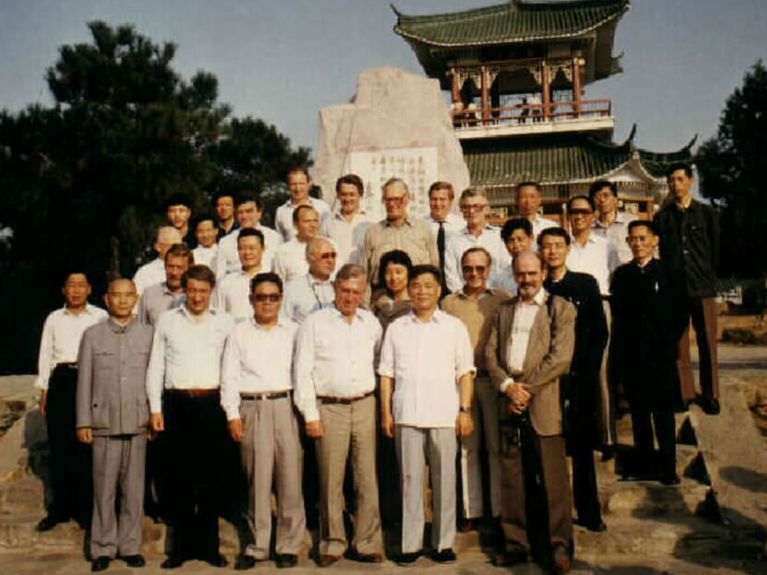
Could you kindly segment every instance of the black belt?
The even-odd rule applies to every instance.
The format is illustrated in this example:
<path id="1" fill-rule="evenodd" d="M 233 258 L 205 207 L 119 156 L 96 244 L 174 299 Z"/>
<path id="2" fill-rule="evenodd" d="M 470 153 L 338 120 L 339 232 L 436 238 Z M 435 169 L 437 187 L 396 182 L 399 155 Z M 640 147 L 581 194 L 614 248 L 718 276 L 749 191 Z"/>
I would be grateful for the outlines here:
<path id="1" fill-rule="evenodd" d="M 195 398 L 201 398 L 218 396 L 220 392 L 219 388 L 205 389 L 195 389 L 166 389 L 164 393 L 171 395 Z"/>
<path id="2" fill-rule="evenodd" d="M 56 364 L 55 369 L 62 368 L 74 369 L 74 370 L 78 369 L 78 363 L 76 362 L 61 362 L 61 363 Z"/>
<path id="3" fill-rule="evenodd" d="M 351 397 L 343 397 L 321 396 L 317 396 L 317 399 L 323 404 L 329 405 L 336 404 L 348 405 L 371 396 L 375 393 L 372 390 L 362 395 Z"/>
<path id="4" fill-rule="evenodd" d="M 276 399 L 285 398 L 289 397 L 291 392 L 289 390 L 277 392 L 259 393 L 240 393 L 241 400 L 269 400 Z"/>

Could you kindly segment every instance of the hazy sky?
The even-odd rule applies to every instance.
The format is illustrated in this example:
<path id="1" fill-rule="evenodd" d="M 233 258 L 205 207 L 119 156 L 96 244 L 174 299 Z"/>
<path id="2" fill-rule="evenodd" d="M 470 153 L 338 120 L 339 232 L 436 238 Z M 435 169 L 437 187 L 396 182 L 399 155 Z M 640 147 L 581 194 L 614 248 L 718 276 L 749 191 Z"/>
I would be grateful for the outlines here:
<path id="1" fill-rule="evenodd" d="M 346 102 L 354 94 L 357 74 L 365 69 L 388 65 L 423 73 L 409 46 L 391 30 L 396 20 L 387 0 L 61 0 L 0 0 L 0 107 L 16 111 L 33 101 L 50 102 L 44 79 L 45 69 L 56 60 L 59 46 L 89 40 L 86 22 L 100 18 L 112 25 L 130 23 L 154 40 L 178 43 L 175 67 L 186 78 L 199 69 L 214 73 L 219 79 L 220 101 L 231 104 L 234 116 L 258 116 L 275 125 L 296 144 L 316 147 L 318 116 L 321 107 Z M 622 141 L 635 121 L 638 125 L 637 144 L 658 151 L 669 151 L 682 147 L 695 132 L 704 138 L 715 134 L 720 112 L 728 95 L 741 83 L 744 73 L 759 58 L 767 59 L 767 0 L 635 0 L 617 28 L 615 54 L 624 53 L 623 74 L 587 87 L 587 98 L 611 98 L 616 119 L 615 141 Z M 412 14 L 435 13 L 495 4 L 502 0 L 392 0 L 401 12 Z"/>

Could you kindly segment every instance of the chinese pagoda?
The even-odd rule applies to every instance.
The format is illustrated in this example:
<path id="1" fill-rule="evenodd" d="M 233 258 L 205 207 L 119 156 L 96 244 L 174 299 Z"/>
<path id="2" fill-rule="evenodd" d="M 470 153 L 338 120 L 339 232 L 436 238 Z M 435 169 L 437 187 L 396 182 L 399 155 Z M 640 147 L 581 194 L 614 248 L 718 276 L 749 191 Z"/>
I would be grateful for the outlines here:
<path id="1" fill-rule="evenodd" d="M 613 143 L 614 119 L 610 100 L 586 98 L 586 85 L 621 72 L 620 59 L 612 54 L 616 25 L 630 6 L 629 0 L 577 0 L 552 3 L 512 0 L 505 4 L 440 15 L 407 16 L 394 10 L 398 19 L 394 30 L 409 43 L 428 76 L 439 80 L 442 89 L 450 92 L 453 123 L 470 173 L 471 186 L 486 189 L 496 216 L 504 217 L 513 212 L 515 184 L 531 179 L 541 184 L 545 213 L 559 214 L 563 202 L 573 195 L 586 193 L 590 184 L 599 178 L 616 182 L 626 210 L 651 214 L 654 205 L 666 195 L 665 168 L 673 161 L 691 161 L 694 139 L 674 153 L 654 153 L 634 146 L 635 126 L 624 143 Z"/>

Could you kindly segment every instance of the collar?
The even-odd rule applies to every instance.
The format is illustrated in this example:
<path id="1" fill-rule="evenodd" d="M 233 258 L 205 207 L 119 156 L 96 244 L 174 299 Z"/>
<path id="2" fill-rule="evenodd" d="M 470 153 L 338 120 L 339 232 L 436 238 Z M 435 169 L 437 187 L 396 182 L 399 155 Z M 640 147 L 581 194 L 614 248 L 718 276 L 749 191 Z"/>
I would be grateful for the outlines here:
<path id="1" fill-rule="evenodd" d="M 468 226 L 464 226 L 461 230 L 461 234 L 465 236 L 480 237 L 484 235 L 485 233 L 494 231 L 494 227 L 490 224 L 486 223 L 479 236 L 474 236 L 469 230 Z"/>
<path id="2" fill-rule="evenodd" d="M 520 304 L 527 305 L 532 306 L 530 305 L 542 306 L 545 302 L 548 295 L 544 287 L 542 287 L 539 291 L 534 297 L 532 302 L 525 302 L 520 297 L 519 302 Z"/>
<path id="3" fill-rule="evenodd" d="M 334 316 L 346 322 L 346 318 L 337 307 L 334 300 L 334 302 L 323 309 L 328 309 Z M 359 321 L 364 321 L 364 316 L 361 312 L 361 308 L 358 307 L 355 313 L 352 323 Z"/>
<path id="4" fill-rule="evenodd" d="M 76 317 L 84 315 L 94 315 L 96 308 L 87 302 L 83 310 L 80 314 L 74 314 L 67 308 L 66 303 L 62 307 L 63 313 L 70 316 Z"/>
<path id="5" fill-rule="evenodd" d="M 135 322 L 135 317 L 125 325 L 121 325 L 114 321 L 114 319 L 110 316 L 106 322 L 111 331 L 118 334 L 125 333 L 129 332 Z"/>
<path id="6" fill-rule="evenodd" d="M 439 324 L 444 320 L 445 312 L 444 312 L 438 308 L 436 308 L 432 316 L 428 322 L 425 322 L 418 318 L 414 310 L 411 309 L 407 316 L 411 322 L 418 324 L 435 323 Z"/>
<path id="7" fill-rule="evenodd" d="M 384 227 L 393 227 L 397 228 L 401 227 L 405 225 L 412 227 L 413 223 L 412 223 L 410 215 L 408 215 L 405 219 L 402 225 L 400 225 L 394 224 L 387 219 L 384 219 L 382 222 Z"/>
<path id="8" fill-rule="evenodd" d="M 354 221 L 361 217 L 366 216 L 366 212 L 363 206 L 361 205 L 359 210 L 354 216 L 351 221 Z M 345 221 L 348 221 L 344 216 L 339 208 L 334 211 L 334 218 Z"/>
<path id="9" fill-rule="evenodd" d="M 275 326 L 270 329 L 284 329 L 288 327 L 290 323 L 290 321 L 278 315 L 278 320 Z M 250 325 L 256 329 L 263 331 L 268 331 L 258 323 L 253 315 L 249 316 L 249 321 Z"/>
<path id="10" fill-rule="evenodd" d="M 330 278 L 324 281 L 318 279 L 310 272 L 306 275 L 308 283 L 312 286 L 317 286 L 332 285 L 332 279 Z"/>
<path id="11" fill-rule="evenodd" d="M 485 292 L 484 290 L 477 299 L 480 299 L 487 296 L 491 296 L 495 294 L 497 290 L 486 286 Z M 472 299 L 465 293 L 463 289 L 455 292 L 457 297 L 460 299 L 466 299 L 464 300 Z"/>
<path id="12" fill-rule="evenodd" d="M 175 309 L 187 319 L 194 321 L 191 313 L 188 308 L 188 304 L 185 300 L 184 303 Z M 202 314 L 203 322 L 210 316 L 216 317 L 220 315 L 220 310 L 216 308 L 209 305 L 208 309 Z"/>
<path id="13" fill-rule="evenodd" d="M 596 243 L 599 241 L 595 238 L 598 237 L 593 233 L 589 233 L 586 244 L 591 244 Z M 575 236 L 571 234 L 571 245 L 580 248 L 582 248 L 581 244 L 576 240 Z"/>

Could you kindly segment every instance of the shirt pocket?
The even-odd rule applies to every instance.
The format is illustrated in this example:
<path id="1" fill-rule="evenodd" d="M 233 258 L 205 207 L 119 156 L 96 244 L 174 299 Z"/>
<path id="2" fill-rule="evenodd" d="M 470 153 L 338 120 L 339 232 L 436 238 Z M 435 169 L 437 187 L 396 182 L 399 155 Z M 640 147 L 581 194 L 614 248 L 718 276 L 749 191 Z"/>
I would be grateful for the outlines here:
<path id="1" fill-rule="evenodd" d="M 93 356 L 93 360 L 94 372 L 97 378 L 102 377 L 107 377 L 112 373 L 113 373 L 117 366 L 117 354 L 110 350 L 95 350 Z"/>

